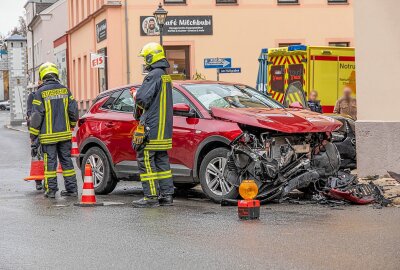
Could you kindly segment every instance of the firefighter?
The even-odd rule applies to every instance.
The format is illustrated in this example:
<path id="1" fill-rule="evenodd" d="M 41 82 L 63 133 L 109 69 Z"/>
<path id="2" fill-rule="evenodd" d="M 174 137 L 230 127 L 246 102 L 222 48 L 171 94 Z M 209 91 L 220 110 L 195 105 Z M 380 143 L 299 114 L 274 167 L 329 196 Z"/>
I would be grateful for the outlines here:
<path id="1" fill-rule="evenodd" d="M 57 156 L 61 164 L 66 190 L 61 191 L 61 196 L 77 196 L 77 184 L 75 172 L 70 153 L 72 144 L 71 141 L 72 136 L 71 127 L 75 126 L 78 119 L 78 112 L 77 103 L 68 89 L 59 82 L 58 77 L 59 72 L 55 64 L 51 63 L 45 63 L 39 67 L 39 76 L 43 83 L 36 92 L 32 103 L 33 105 L 29 131 L 33 143 L 38 137 L 44 154 L 45 178 L 44 184 L 45 190 L 45 196 L 49 198 L 55 198 L 55 195 L 58 190 L 57 177 Z"/>
<path id="2" fill-rule="evenodd" d="M 172 205 L 174 189 L 168 154 L 167 150 L 172 149 L 173 106 L 172 99 L 172 88 L 171 77 L 166 74 L 166 70 L 170 66 L 166 59 L 163 47 L 157 43 L 149 43 L 143 47 L 139 56 L 143 57 L 148 73 L 136 94 L 135 119 L 140 121 L 134 133 L 132 144 L 137 153 L 137 159 L 139 166 L 139 171 L 144 193 L 144 198 L 133 202 L 133 206 L 140 208 Z"/>

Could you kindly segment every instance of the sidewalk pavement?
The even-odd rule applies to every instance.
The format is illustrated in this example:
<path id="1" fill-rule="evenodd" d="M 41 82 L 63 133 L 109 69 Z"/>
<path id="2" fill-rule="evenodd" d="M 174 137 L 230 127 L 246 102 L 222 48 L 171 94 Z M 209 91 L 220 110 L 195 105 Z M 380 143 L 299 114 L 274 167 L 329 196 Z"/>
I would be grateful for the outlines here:
<path id="1" fill-rule="evenodd" d="M 388 177 L 384 177 L 374 180 L 372 180 L 360 179 L 360 183 L 367 184 L 371 181 L 378 186 L 384 191 L 384 197 L 392 200 L 392 205 L 398 207 L 400 207 L 400 183 L 395 180 L 395 179 Z"/>
<path id="2" fill-rule="evenodd" d="M 13 126 L 9 124 L 6 124 L 4 127 L 9 129 L 12 130 L 18 131 L 26 133 L 29 133 L 26 122 L 25 122 L 20 126 Z"/>

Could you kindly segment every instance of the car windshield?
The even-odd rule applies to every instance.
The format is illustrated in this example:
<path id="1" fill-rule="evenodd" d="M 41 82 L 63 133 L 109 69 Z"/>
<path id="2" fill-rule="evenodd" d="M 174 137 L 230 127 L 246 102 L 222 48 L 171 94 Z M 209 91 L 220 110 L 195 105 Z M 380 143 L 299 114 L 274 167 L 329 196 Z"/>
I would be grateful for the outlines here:
<path id="1" fill-rule="evenodd" d="M 206 109 L 210 110 L 212 107 L 227 108 L 284 108 L 281 104 L 249 87 L 244 85 L 236 85 L 218 84 L 191 84 L 183 85 L 183 87 L 195 97 Z"/>

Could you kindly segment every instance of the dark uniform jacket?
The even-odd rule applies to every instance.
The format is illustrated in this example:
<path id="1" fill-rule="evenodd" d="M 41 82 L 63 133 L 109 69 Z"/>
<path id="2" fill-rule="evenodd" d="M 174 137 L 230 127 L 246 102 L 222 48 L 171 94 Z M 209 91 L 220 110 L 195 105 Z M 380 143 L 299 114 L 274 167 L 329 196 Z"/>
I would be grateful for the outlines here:
<path id="1" fill-rule="evenodd" d="M 309 100 L 308 103 L 308 107 L 309 107 L 311 111 L 315 112 L 322 113 L 322 108 L 319 100 L 315 101 L 313 101 Z"/>
<path id="2" fill-rule="evenodd" d="M 32 113 L 32 108 L 33 104 L 32 103 L 34 99 L 35 93 L 36 92 L 33 92 L 29 93 L 27 100 L 27 117 L 30 117 Z"/>
<path id="3" fill-rule="evenodd" d="M 148 67 L 149 72 L 145 78 L 141 86 L 136 93 L 136 105 L 144 112 L 138 116 L 140 116 L 140 123 L 144 125 L 147 131 L 147 140 L 145 150 L 158 151 L 164 151 L 172 148 L 173 111 L 172 90 L 172 84 L 171 77 L 167 75 L 165 69 L 169 67 L 169 64 L 165 58 Z"/>
<path id="4" fill-rule="evenodd" d="M 36 137 L 39 136 L 40 144 L 52 144 L 63 141 L 71 140 L 72 136 L 71 127 L 75 127 L 77 121 L 79 117 L 77 103 L 68 89 L 55 80 L 46 80 L 39 88 L 36 92 L 33 101 L 32 113 L 29 131 L 32 137 Z"/>
<path id="5" fill-rule="evenodd" d="M 32 103 L 34 99 L 35 92 L 33 91 L 30 93 L 29 94 L 27 100 L 27 113 L 26 117 L 28 129 L 30 126 L 30 120 L 32 113 L 32 109 L 33 105 Z"/>

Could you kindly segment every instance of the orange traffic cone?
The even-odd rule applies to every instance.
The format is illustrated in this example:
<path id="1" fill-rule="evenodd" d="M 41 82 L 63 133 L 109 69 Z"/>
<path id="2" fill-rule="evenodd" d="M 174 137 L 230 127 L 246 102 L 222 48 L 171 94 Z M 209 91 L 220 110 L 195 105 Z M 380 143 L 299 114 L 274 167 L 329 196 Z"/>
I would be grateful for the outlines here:
<path id="1" fill-rule="evenodd" d="M 41 160 L 32 159 L 31 163 L 30 176 L 29 176 L 23 179 L 27 181 L 39 180 L 43 180 L 44 178 L 44 162 L 45 161 Z"/>
<path id="2" fill-rule="evenodd" d="M 62 168 L 60 163 L 59 162 L 57 170 L 57 174 L 62 174 L 63 173 Z"/>
<path id="3" fill-rule="evenodd" d="M 92 173 L 92 169 L 90 164 L 86 164 L 85 169 L 84 181 L 82 193 L 81 202 L 80 203 L 76 203 L 73 205 L 80 206 L 101 206 L 105 204 L 101 203 L 97 203 L 94 190 L 94 186 Z"/>
<path id="4" fill-rule="evenodd" d="M 71 156 L 74 157 L 79 157 L 79 150 L 77 145 L 77 141 L 76 134 L 73 133 L 72 138 L 71 142 L 72 140 Z M 71 131 L 73 132 L 73 130 Z"/>

